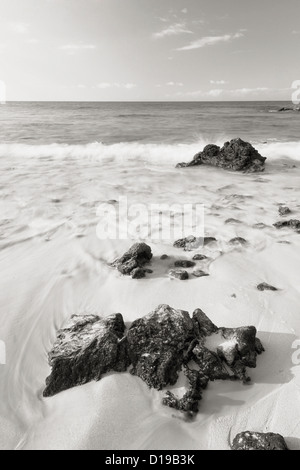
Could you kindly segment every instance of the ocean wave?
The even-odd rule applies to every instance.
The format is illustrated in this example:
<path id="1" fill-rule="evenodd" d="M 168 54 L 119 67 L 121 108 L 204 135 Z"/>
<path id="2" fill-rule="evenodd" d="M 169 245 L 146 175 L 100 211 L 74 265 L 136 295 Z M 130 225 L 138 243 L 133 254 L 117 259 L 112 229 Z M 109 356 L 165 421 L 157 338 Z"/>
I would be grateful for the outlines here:
<path id="1" fill-rule="evenodd" d="M 200 139 L 192 143 L 177 143 L 173 144 L 155 143 L 123 142 L 111 144 L 105 144 L 97 142 L 83 145 L 56 144 L 44 145 L 30 145 L 18 143 L 14 144 L 0 144 L 0 159 L 9 159 L 10 163 L 14 160 L 22 160 L 23 164 L 32 159 L 49 160 L 86 160 L 103 162 L 112 161 L 124 161 L 126 162 L 145 161 L 152 163 L 166 164 L 190 161 L 196 153 L 200 151 L 209 143 L 213 143 L 222 146 L 226 139 L 222 138 L 211 141 Z M 285 159 L 300 160 L 300 141 L 290 142 L 280 142 L 271 140 L 267 142 L 253 142 L 253 144 L 261 154 L 271 160 L 278 159 Z"/>

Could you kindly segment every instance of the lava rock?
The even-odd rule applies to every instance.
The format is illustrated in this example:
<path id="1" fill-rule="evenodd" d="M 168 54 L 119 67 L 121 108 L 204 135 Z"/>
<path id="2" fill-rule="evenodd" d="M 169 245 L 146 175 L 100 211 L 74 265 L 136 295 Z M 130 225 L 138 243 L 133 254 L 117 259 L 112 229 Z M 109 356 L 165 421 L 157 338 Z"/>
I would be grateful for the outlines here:
<path id="1" fill-rule="evenodd" d="M 175 261 L 175 267 L 190 268 L 194 267 L 196 263 L 192 261 L 188 260 L 179 260 Z"/>
<path id="2" fill-rule="evenodd" d="M 290 214 L 291 212 L 290 208 L 285 206 L 280 206 L 278 212 L 279 210 L 279 215 L 281 216 L 285 216 Z"/>
<path id="3" fill-rule="evenodd" d="M 165 254 L 163 254 L 160 258 L 161 260 L 165 260 L 169 259 L 169 256 Z"/>
<path id="4" fill-rule="evenodd" d="M 299 230 L 300 228 L 300 221 L 296 219 L 290 219 L 292 220 L 285 221 L 281 221 L 274 224 L 274 227 L 278 229 L 285 228 L 293 228 L 291 229 Z"/>
<path id="5" fill-rule="evenodd" d="M 121 274 L 126 275 L 130 275 L 136 279 L 145 277 L 146 270 L 142 273 L 144 266 L 150 262 L 152 258 L 152 252 L 150 246 L 144 243 L 136 243 L 120 258 L 113 262 L 112 266 L 118 269 Z"/>
<path id="6" fill-rule="evenodd" d="M 253 325 L 248 327 L 234 328 L 219 328 L 219 330 L 226 341 L 217 347 L 217 353 L 219 357 L 223 359 L 233 372 L 236 378 L 243 381 L 245 383 L 251 380 L 246 373 L 246 368 L 256 368 L 256 363 L 257 355 L 262 353 L 264 349 L 260 341 L 256 336 L 256 329 Z"/>
<path id="7" fill-rule="evenodd" d="M 178 240 L 174 242 L 173 246 L 177 248 L 183 248 L 185 252 L 186 251 L 192 251 L 192 250 L 200 248 L 201 246 L 205 246 L 213 242 L 217 242 L 216 238 L 212 237 L 200 237 L 191 236 Z"/>
<path id="8" fill-rule="evenodd" d="M 279 290 L 275 287 L 266 283 L 262 283 L 258 285 L 257 288 L 259 291 L 263 291 L 267 290 L 272 291 L 277 291 Z"/>
<path id="9" fill-rule="evenodd" d="M 198 261 L 200 261 L 208 259 L 208 257 L 204 255 L 200 254 L 197 254 L 193 256 L 193 260 Z"/>
<path id="10" fill-rule="evenodd" d="M 227 224 L 241 224 L 242 222 L 237 219 L 231 218 L 230 218 L 226 220 L 225 223 L 225 224 L 229 225 Z"/>
<path id="11" fill-rule="evenodd" d="M 194 324 L 196 333 L 198 338 L 206 338 L 204 337 L 210 336 L 218 331 L 218 327 L 213 323 L 201 309 L 196 309 L 193 313 L 192 319 Z"/>
<path id="12" fill-rule="evenodd" d="M 289 450 L 284 439 L 280 434 L 270 433 L 262 433 L 246 431 L 239 434 L 234 438 L 232 445 L 232 450 L 267 450 L 271 451 L 278 450 Z"/>
<path id="13" fill-rule="evenodd" d="M 202 270 L 194 270 L 192 274 L 194 274 L 192 275 L 198 278 L 204 277 L 208 277 L 209 275 L 209 274 Z"/>
<path id="14" fill-rule="evenodd" d="M 129 355 L 132 365 L 131 373 L 139 377 L 151 387 L 160 390 L 168 385 L 174 385 L 177 381 L 179 372 L 182 366 L 184 354 L 195 335 L 194 330 L 194 325 L 187 311 L 176 310 L 167 305 L 160 305 L 155 311 L 133 322 L 127 334 L 128 350 Z"/>
<path id="15" fill-rule="evenodd" d="M 170 270 L 169 275 L 170 277 L 175 278 L 181 280 L 185 280 L 189 279 L 189 275 L 187 271 L 180 269 Z"/>
<path id="16" fill-rule="evenodd" d="M 210 144 L 205 147 L 202 152 L 199 152 L 190 163 L 182 163 L 177 165 L 178 168 L 183 167 L 188 167 L 202 165 L 204 164 L 223 168 L 224 169 L 235 171 L 252 172 L 263 172 L 266 158 L 260 155 L 258 151 L 249 143 L 238 138 L 225 143 L 222 148 L 216 145 Z"/>
<path id="17" fill-rule="evenodd" d="M 49 363 L 52 368 L 51 374 L 46 380 L 46 387 L 43 394 L 46 397 L 52 396 L 60 392 L 76 386 L 84 384 L 93 380 L 99 381 L 102 375 L 110 371 L 124 372 L 130 364 L 127 353 L 127 343 L 124 337 L 125 325 L 121 314 L 115 314 L 103 319 L 94 315 L 74 315 L 67 326 L 58 332 L 58 338 L 49 354 Z"/>

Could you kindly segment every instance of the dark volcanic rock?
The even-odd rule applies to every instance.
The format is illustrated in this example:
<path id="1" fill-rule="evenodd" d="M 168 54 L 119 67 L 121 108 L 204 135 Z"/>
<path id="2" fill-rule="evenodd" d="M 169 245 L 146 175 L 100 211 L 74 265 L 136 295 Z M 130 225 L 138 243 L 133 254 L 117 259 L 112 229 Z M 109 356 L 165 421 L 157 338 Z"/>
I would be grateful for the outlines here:
<path id="1" fill-rule="evenodd" d="M 249 143 L 238 138 L 225 143 L 222 148 L 216 145 L 207 145 L 202 151 L 195 155 L 194 159 L 189 163 L 178 164 L 177 167 L 188 167 L 202 165 L 204 164 L 223 168 L 228 170 L 250 172 L 259 172 L 264 171 L 264 166 L 266 158 L 261 156 L 257 150 Z"/>
<path id="2" fill-rule="evenodd" d="M 277 288 L 266 283 L 262 283 L 258 285 L 257 288 L 259 291 L 263 291 L 267 290 L 271 291 L 275 291 L 279 290 Z"/>
<path id="3" fill-rule="evenodd" d="M 47 380 L 44 396 L 51 396 L 66 389 L 95 380 L 99 380 L 103 374 L 110 371 L 123 372 L 131 365 L 131 373 L 141 378 L 148 386 L 159 390 L 176 384 L 179 373 L 183 370 L 188 380 L 187 391 L 181 399 L 169 391 L 164 399 L 164 404 L 185 412 L 191 417 L 198 411 L 199 401 L 210 380 L 240 380 L 247 381 L 246 368 L 256 366 L 257 354 L 261 354 L 264 350 L 260 341 L 256 336 L 256 330 L 253 326 L 238 328 L 218 328 L 201 309 L 194 310 L 192 319 L 187 311 L 173 309 L 167 305 L 160 305 L 157 309 L 144 317 L 133 322 L 125 335 L 125 326 L 121 313 L 102 319 L 93 315 L 72 317 L 70 324 L 60 331 L 56 342 L 49 356 L 49 361 L 53 371 Z"/>
<path id="4" fill-rule="evenodd" d="M 281 435 L 273 433 L 262 433 L 246 431 L 239 434 L 234 438 L 232 445 L 232 450 L 267 450 L 271 451 L 278 450 L 288 450 L 288 448 L 283 437 Z"/>
<path id="5" fill-rule="evenodd" d="M 159 258 L 162 260 L 170 259 L 169 258 L 169 256 L 165 254 L 164 254 Z"/>
<path id="6" fill-rule="evenodd" d="M 192 274 L 194 274 L 192 275 L 199 278 L 202 277 L 208 277 L 209 275 L 209 274 L 202 270 L 196 269 L 198 270 L 194 270 Z"/>
<path id="7" fill-rule="evenodd" d="M 111 371 L 116 371 L 121 372 L 126 370 L 129 364 L 127 350 L 126 341 L 124 337 L 125 325 L 121 314 L 117 314 L 101 319 L 97 316 L 91 315 L 87 316 L 81 315 L 72 317 L 69 324 L 63 329 L 59 331 L 58 338 L 49 355 L 49 363 L 52 368 L 51 374 L 46 381 L 46 388 L 43 394 L 45 397 L 52 396 L 60 392 L 73 387 L 84 384 L 93 380 L 99 380 L 104 373 Z"/>
<path id="8" fill-rule="evenodd" d="M 189 275 L 187 271 L 180 269 L 174 269 L 170 271 L 169 272 L 169 276 L 173 278 L 175 278 L 181 280 L 185 280 L 189 279 Z"/>
<path id="9" fill-rule="evenodd" d="M 135 243 L 123 256 L 112 263 L 112 266 L 117 268 L 123 275 L 130 275 L 136 279 L 140 278 L 145 277 L 146 270 L 143 270 L 144 266 L 151 261 L 153 255 L 150 246 L 144 243 Z"/>
<path id="10" fill-rule="evenodd" d="M 184 354 L 194 337 L 194 325 L 187 311 L 176 310 L 167 305 L 160 305 L 157 309 L 146 316 L 133 322 L 127 334 L 128 348 L 129 356 L 133 367 L 131 373 L 139 377 L 148 384 L 149 387 L 155 388 L 160 390 L 168 385 L 174 385 L 177 381 L 179 372 L 182 366 Z"/>
<path id="11" fill-rule="evenodd" d="M 175 267 L 190 268 L 195 266 L 195 262 L 188 260 L 178 260 L 176 261 L 175 262 Z"/>
<path id="12" fill-rule="evenodd" d="M 278 212 L 279 210 L 279 215 L 281 216 L 285 216 L 291 213 L 291 211 L 289 207 L 284 206 L 280 206 Z"/>
<path id="13" fill-rule="evenodd" d="M 226 220 L 225 223 L 226 224 L 242 224 L 242 222 L 240 220 L 232 218 L 230 218 Z"/>
<path id="14" fill-rule="evenodd" d="M 205 246 L 213 242 L 217 242 L 216 238 L 212 237 L 200 237 L 191 236 L 178 240 L 174 242 L 173 246 L 177 248 L 182 248 L 186 251 L 191 251 L 195 249 L 197 249 L 202 246 Z"/>
<path id="15" fill-rule="evenodd" d="M 193 260 L 198 261 L 200 261 L 208 259 L 208 257 L 204 255 L 200 254 L 197 254 L 193 256 Z"/>
<path id="16" fill-rule="evenodd" d="M 274 224 L 274 227 L 278 229 L 285 228 L 291 228 L 297 230 L 299 230 L 300 228 L 300 221 L 296 219 L 290 219 L 292 220 L 281 221 Z"/>

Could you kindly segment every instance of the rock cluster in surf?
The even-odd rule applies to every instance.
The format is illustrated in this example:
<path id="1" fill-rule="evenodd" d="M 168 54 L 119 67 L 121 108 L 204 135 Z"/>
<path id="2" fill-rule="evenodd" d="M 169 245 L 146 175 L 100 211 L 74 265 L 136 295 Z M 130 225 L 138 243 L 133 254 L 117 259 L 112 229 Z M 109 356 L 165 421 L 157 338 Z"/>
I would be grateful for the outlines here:
<path id="1" fill-rule="evenodd" d="M 217 328 L 200 308 L 194 312 L 192 318 L 187 311 L 174 309 L 167 305 L 160 305 L 156 310 L 137 320 L 126 330 L 123 318 L 120 313 L 103 318 L 93 315 L 73 316 L 69 324 L 58 333 L 58 337 L 49 356 L 49 362 L 52 368 L 51 375 L 47 378 L 44 396 L 52 396 L 64 390 L 95 380 L 100 380 L 102 375 L 110 371 L 125 372 L 130 365 L 130 373 L 139 377 L 151 388 L 159 390 L 176 384 L 179 374 L 183 370 L 189 382 L 189 387 L 183 398 L 178 398 L 169 391 L 162 402 L 166 405 L 192 414 L 197 412 L 202 393 L 210 380 L 241 380 L 245 382 L 250 380 L 247 374 L 247 367 L 255 368 L 257 356 L 265 350 L 256 335 L 255 326 L 236 328 Z M 210 347 L 206 343 L 210 337 L 216 346 Z"/>
<path id="2" fill-rule="evenodd" d="M 232 450 L 242 450 L 246 451 L 253 450 L 266 450 L 270 451 L 279 450 L 289 450 L 284 439 L 280 434 L 270 433 L 262 433 L 246 431 L 239 434 L 234 438 L 232 445 Z"/>
<path id="3" fill-rule="evenodd" d="M 260 155 L 258 151 L 249 143 L 238 138 L 225 143 L 221 149 L 218 145 L 211 144 L 207 145 L 202 151 L 195 155 L 192 161 L 188 163 L 179 163 L 176 168 L 190 167 L 202 165 L 209 165 L 233 171 L 252 172 L 263 172 L 266 158 Z"/>
<path id="4" fill-rule="evenodd" d="M 124 275 L 130 275 L 132 278 L 137 279 L 145 277 L 147 272 L 152 272 L 151 270 L 145 269 L 145 265 L 147 265 L 151 260 L 153 255 L 151 249 L 148 244 L 142 243 L 136 243 L 121 257 L 113 262 L 111 265 L 119 270 L 120 273 Z"/>

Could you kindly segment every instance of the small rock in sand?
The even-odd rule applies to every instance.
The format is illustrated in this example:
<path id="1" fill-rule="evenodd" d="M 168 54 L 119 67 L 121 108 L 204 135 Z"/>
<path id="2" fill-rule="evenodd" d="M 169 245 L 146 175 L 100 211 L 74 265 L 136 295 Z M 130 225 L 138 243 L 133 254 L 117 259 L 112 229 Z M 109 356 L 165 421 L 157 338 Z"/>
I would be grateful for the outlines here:
<path id="1" fill-rule="evenodd" d="M 293 228 L 291 229 L 299 230 L 300 228 L 300 221 L 296 219 L 290 219 L 292 220 L 285 221 L 281 221 L 274 224 L 274 227 L 278 229 L 285 228 Z"/>
<path id="2" fill-rule="evenodd" d="M 278 291 L 278 289 L 277 288 L 266 283 L 262 283 L 258 285 L 257 288 L 259 291 L 263 291 L 267 290 L 272 291 Z"/>
<path id="3" fill-rule="evenodd" d="M 285 206 L 280 206 L 278 210 L 279 211 L 279 215 L 281 216 L 285 216 L 291 213 L 291 211 L 289 207 Z"/>
<path id="4" fill-rule="evenodd" d="M 280 450 L 289 450 L 284 439 L 280 434 L 270 433 L 263 433 L 246 431 L 239 434 L 234 438 L 232 445 L 232 450 L 242 450 L 246 451 L 255 450 L 265 450 L 269 451 Z"/>
<path id="5" fill-rule="evenodd" d="M 195 262 L 188 260 L 178 260 L 174 262 L 175 266 L 175 267 L 186 268 L 191 268 L 195 266 Z"/>
<path id="6" fill-rule="evenodd" d="M 202 246 L 205 246 L 213 242 L 217 242 L 216 238 L 212 237 L 200 237 L 190 236 L 185 238 L 175 241 L 173 246 L 177 248 L 182 248 L 186 251 L 190 251 L 198 248 Z"/>
<path id="7" fill-rule="evenodd" d="M 200 254 L 197 254 L 193 256 L 193 260 L 196 261 L 200 261 L 208 259 L 208 257 L 204 255 Z"/>
<path id="8" fill-rule="evenodd" d="M 171 270 L 169 273 L 169 275 L 171 278 L 175 278 L 181 280 L 185 280 L 189 279 L 189 275 L 187 271 L 179 269 L 175 270 Z"/>
<path id="9" fill-rule="evenodd" d="M 160 258 L 161 260 L 165 260 L 170 258 L 169 257 L 167 254 L 163 254 Z"/>

